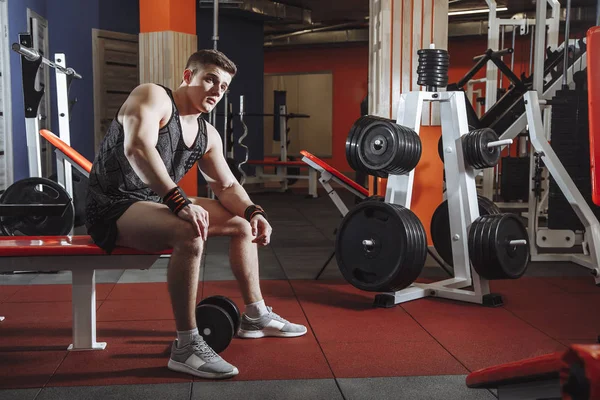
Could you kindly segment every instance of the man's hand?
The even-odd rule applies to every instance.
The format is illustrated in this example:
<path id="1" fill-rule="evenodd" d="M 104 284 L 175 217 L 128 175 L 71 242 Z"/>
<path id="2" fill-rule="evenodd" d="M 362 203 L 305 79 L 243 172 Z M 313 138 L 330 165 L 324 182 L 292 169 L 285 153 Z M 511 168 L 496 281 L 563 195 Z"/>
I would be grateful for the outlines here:
<path id="1" fill-rule="evenodd" d="M 193 226 L 198 236 L 202 238 L 205 242 L 207 239 L 208 232 L 209 226 L 209 217 L 208 213 L 205 209 L 200 206 L 192 204 L 189 204 L 183 208 L 177 215 L 179 217 L 190 222 Z"/>
<path id="2" fill-rule="evenodd" d="M 272 228 L 268 222 L 263 216 L 259 214 L 253 217 L 250 222 L 252 231 L 252 235 L 257 237 L 251 242 L 258 244 L 262 246 L 266 246 L 269 244 L 272 231 Z"/>

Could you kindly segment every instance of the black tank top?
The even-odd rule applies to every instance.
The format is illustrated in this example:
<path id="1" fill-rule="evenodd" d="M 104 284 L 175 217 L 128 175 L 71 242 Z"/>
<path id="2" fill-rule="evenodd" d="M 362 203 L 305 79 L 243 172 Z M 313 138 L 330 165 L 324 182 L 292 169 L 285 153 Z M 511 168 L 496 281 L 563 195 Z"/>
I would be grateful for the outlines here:
<path id="1" fill-rule="evenodd" d="M 88 228 L 100 220 L 110 219 L 121 215 L 115 215 L 124 205 L 129 204 L 133 201 L 148 201 L 159 202 L 163 200 L 141 180 L 132 168 L 124 153 L 124 134 L 123 127 L 117 119 L 118 110 L 101 144 L 98 154 L 93 163 L 89 178 L 89 186 L 86 203 L 86 224 Z M 172 114 L 167 124 L 159 130 L 158 141 L 156 147 L 172 180 L 178 183 L 182 178 L 205 153 L 207 145 L 207 130 L 206 123 L 203 118 L 198 117 L 198 132 L 194 142 L 190 148 L 185 144 L 178 111 L 170 89 L 160 85 L 165 89 L 172 101 Z"/>

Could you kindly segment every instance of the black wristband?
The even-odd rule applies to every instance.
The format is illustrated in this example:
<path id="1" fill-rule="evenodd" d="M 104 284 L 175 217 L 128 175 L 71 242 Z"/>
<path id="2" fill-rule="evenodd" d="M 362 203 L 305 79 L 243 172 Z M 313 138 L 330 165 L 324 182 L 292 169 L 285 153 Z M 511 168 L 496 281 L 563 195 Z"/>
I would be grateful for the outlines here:
<path id="1" fill-rule="evenodd" d="M 171 190 L 165 195 L 163 199 L 163 203 L 168 206 L 171 211 L 176 215 L 185 207 L 189 204 L 191 204 L 191 202 L 182 189 L 178 186 L 177 186 Z"/>
<path id="2" fill-rule="evenodd" d="M 262 207 L 257 205 L 252 205 L 247 207 L 244 213 L 244 216 L 246 220 L 250 222 L 253 217 L 259 214 L 264 216 L 265 220 L 267 218 L 267 214 L 266 213 Z"/>

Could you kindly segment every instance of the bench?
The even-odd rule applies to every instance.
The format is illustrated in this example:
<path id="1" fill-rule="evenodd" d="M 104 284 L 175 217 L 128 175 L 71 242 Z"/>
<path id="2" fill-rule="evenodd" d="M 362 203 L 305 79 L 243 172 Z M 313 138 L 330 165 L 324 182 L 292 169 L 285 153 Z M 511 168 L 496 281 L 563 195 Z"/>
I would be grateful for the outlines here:
<path id="1" fill-rule="evenodd" d="M 369 194 L 368 190 L 316 156 L 303 149 L 300 153 L 303 155 L 302 162 L 306 163 L 312 170 L 319 174 L 319 181 L 339 211 L 343 218 L 349 212 L 348 208 L 332 186 L 330 182 L 334 182 L 361 199 L 367 198 Z M 335 249 L 330 255 L 315 278 L 317 281 L 329 263 L 335 255 Z"/>
<path id="2" fill-rule="evenodd" d="M 246 163 L 255 167 L 255 176 L 246 178 L 244 183 L 247 184 L 264 183 L 269 181 L 274 182 L 281 182 L 281 191 L 286 191 L 288 188 L 288 180 L 301 179 L 308 179 L 308 195 L 314 198 L 318 197 L 317 190 L 317 178 L 316 173 L 303 162 L 294 160 L 289 161 L 269 160 L 250 160 Z M 307 168 L 308 172 L 308 175 L 296 174 L 288 174 L 287 169 L 288 167 L 301 168 Z M 265 167 L 275 167 L 275 174 L 269 174 L 265 173 Z"/>
<path id="3" fill-rule="evenodd" d="M 96 302 L 95 271 L 115 269 L 149 269 L 160 256 L 171 254 L 170 250 L 158 253 L 147 253 L 128 248 L 117 247 L 110 256 L 92 242 L 90 235 L 77 235 L 73 236 L 20 236 L 0 237 L 0 272 L 20 270 L 27 271 L 72 271 L 72 328 L 73 342 L 67 350 L 103 350 L 107 343 L 96 341 Z M 66 160 L 88 177 L 92 164 L 86 158 L 65 143 L 50 131 L 43 130 L 39 133 L 56 148 L 57 160 Z M 64 187 L 64 181 L 60 182 L 61 173 L 58 173 L 59 181 Z M 59 162 L 59 166 L 64 164 Z"/>
<path id="4" fill-rule="evenodd" d="M 498 400 L 509 399 L 519 400 L 532 399 L 560 399 L 565 394 L 573 395 L 577 392 L 586 392 L 590 395 L 583 397 L 572 397 L 590 399 L 600 398 L 600 345 L 574 345 L 570 346 L 566 352 L 557 352 L 527 359 L 478 370 L 469 374 L 466 379 L 466 386 L 473 389 L 498 389 Z"/>

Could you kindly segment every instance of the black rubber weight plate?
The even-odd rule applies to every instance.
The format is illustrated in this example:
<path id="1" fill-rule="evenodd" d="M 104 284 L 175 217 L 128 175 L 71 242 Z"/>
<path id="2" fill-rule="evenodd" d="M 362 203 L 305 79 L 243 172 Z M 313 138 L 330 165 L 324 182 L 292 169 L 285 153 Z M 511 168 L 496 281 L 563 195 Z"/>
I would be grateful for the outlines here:
<path id="1" fill-rule="evenodd" d="M 234 324 L 228 313 L 222 308 L 215 305 L 207 304 L 196 306 L 196 321 L 199 332 L 206 342 L 215 352 L 219 353 L 225 350 L 230 343 L 234 335 Z"/>
<path id="2" fill-rule="evenodd" d="M 239 309 L 235 303 L 230 299 L 224 296 L 218 295 L 214 295 L 216 296 L 211 296 L 204 299 L 198 305 L 208 304 L 215 305 L 224 309 L 229 315 L 233 321 L 234 325 L 235 333 L 239 328 L 241 318 Z"/>

